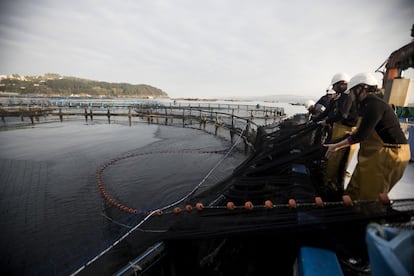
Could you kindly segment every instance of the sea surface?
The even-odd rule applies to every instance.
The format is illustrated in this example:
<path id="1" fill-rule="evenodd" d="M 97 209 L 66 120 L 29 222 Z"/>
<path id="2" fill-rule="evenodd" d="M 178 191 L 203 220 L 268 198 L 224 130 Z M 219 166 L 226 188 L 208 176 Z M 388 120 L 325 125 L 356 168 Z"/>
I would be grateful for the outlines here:
<path id="1" fill-rule="evenodd" d="M 77 120 L 19 125 L 21 120 L 8 118 L 2 124 L 7 126 L 0 134 L 0 275 L 69 275 L 98 254 L 119 238 L 126 230 L 116 226 L 106 218 L 104 201 L 97 185 L 96 176 L 99 169 L 112 160 L 119 160 L 106 169 L 102 177 L 106 191 L 112 197 L 125 206 L 145 212 L 161 208 L 178 200 L 185 196 L 204 180 L 203 188 L 207 188 L 231 173 L 236 166 L 246 157 L 245 153 L 235 150 L 224 158 L 232 144 L 229 140 L 211 133 L 190 127 L 176 127 L 155 124 L 116 122 L 116 118 L 111 123 L 85 120 L 81 117 Z M 215 168 L 219 161 L 221 166 Z M 208 181 L 204 178 L 209 174 Z M 214 167 L 214 173 L 210 173 Z"/>
<path id="2" fill-rule="evenodd" d="M 33 127 L 0 132 L 0 230 L 0 265 L 1 275 L 67 275 L 73 272 L 83 263 L 97 254 L 118 234 L 112 230 L 107 219 L 102 216 L 103 201 L 96 182 L 96 173 L 101 166 L 113 159 L 128 156 L 106 170 L 103 179 L 107 192 L 124 205 L 135 209 L 146 210 L 153 210 L 179 199 L 199 183 L 208 172 L 224 155 L 213 152 L 228 149 L 230 145 L 228 141 L 194 129 L 142 124 L 131 126 L 112 124 L 97 124 L 78 121 L 60 123 L 40 124 Z M 230 157 L 220 169 L 231 173 L 233 167 L 237 165 L 243 154 L 238 153 L 239 156 Z"/>
<path id="3" fill-rule="evenodd" d="M 104 216 L 105 205 L 97 184 L 96 177 L 98 170 L 104 165 L 116 160 L 110 167 L 106 168 L 103 177 L 104 186 L 109 194 L 124 205 L 139 210 L 155 210 L 178 200 L 187 194 L 202 181 L 215 168 L 206 184 L 212 185 L 231 173 L 233 169 L 247 157 L 243 151 L 233 150 L 229 156 L 224 155 L 232 145 L 229 140 L 195 128 L 186 128 L 143 123 L 130 125 L 113 123 L 112 124 L 81 120 L 36 124 L 18 128 L 10 128 L 0 132 L 0 275 L 69 275 L 108 246 L 120 236 L 119 227 L 113 227 L 113 223 Z M 301 107 L 282 104 L 288 117 L 305 109 Z M 412 186 L 405 180 L 404 191 L 413 191 Z M 408 193 L 400 194 L 396 191 L 394 196 L 405 197 Z M 215 167 L 218 162 L 222 162 L 219 167 Z"/>

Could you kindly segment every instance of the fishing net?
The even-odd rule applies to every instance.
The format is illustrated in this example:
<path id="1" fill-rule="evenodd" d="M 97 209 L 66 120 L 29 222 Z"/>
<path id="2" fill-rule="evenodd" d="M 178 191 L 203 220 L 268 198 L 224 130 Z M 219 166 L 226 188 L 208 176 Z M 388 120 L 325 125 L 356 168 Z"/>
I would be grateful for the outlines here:
<path id="1" fill-rule="evenodd" d="M 389 201 L 385 198 L 371 201 L 346 201 L 322 202 L 326 191 L 321 185 L 325 163 L 323 157 L 325 150 L 321 144 L 324 138 L 320 127 L 286 122 L 274 127 L 259 128 L 256 143 L 256 151 L 248 159 L 235 169 L 231 177 L 219 185 L 223 189 L 213 194 L 204 193 L 193 198 L 186 204 L 194 204 L 195 210 L 179 212 L 173 211 L 157 218 L 142 227 L 143 232 L 161 228 L 171 217 L 176 221 L 166 231 L 163 238 L 166 243 L 167 257 L 161 263 L 155 273 L 165 272 L 165 263 L 173 263 L 176 271 L 189 271 L 198 275 L 262 275 L 270 271 L 284 275 L 293 273 L 293 265 L 298 255 L 299 248 L 306 245 L 335 250 L 343 268 L 350 275 L 369 275 L 368 257 L 364 241 L 366 226 L 373 221 L 412 228 L 412 220 L 414 212 L 414 199 Z"/>
<path id="2" fill-rule="evenodd" d="M 346 198 L 342 201 L 327 201 L 329 193 L 322 185 L 325 166 L 323 141 L 325 137 L 320 125 L 306 125 L 301 118 L 293 118 L 276 124 L 258 127 L 254 144 L 254 151 L 229 175 L 212 185 L 207 189 L 199 189 L 207 177 L 185 197 L 165 207 L 147 214 L 133 214 L 137 219 L 136 224 L 114 245 L 101 253 L 94 261 L 93 270 L 86 266 L 85 271 L 98 272 L 118 258 L 120 253 L 125 254 L 127 247 L 129 256 L 139 256 L 121 270 L 120 275 L 138 273 L 145 275 L 245 275 L 262 275 L 270 270 L 282 274 L 292 274 L 292 267 L 301 245 L 313 245 L 335 250 L 343 264 L 353 273 L 370 273 L 366 268 L 367 256 L 364 241 L 364 236 L 367 224 L 373 221 L 382 223 L 412 226 L 412 219 L 414 212 L 414 199 L 388 201 L 384 199 L 365 201 L 352 201 Z M 143 248 L 147 250 L 143 255 Z"/>
<path id="3" fill-rule="evenodd" d="M 175 210 L 170 211 L 176 222 L 168 231 L 168 238 L 199 238 L 211 236 L 230 236 L 236 234 L 266 231 L 274 232 L 299 229 L 298 231 L 308 230 L 312 227 L 321 227 L 328 224 L 361 221 L 367 221 L 377 219 L 392 219 L 406 212 L 412 208 L 412 201 L 394 201 L 392 205 L 380 200 L 351 202 L 343 201 L 330 201 L 324 202 L 326 191 L 322 184 L 325 163 L 323 158 L 325 150 L 321 143 L 323 138 L 320 125 L 308 126 L 304 124 L 294 124 L 287 121 L 277 126 L 269 132 L 270 127 L 259 129 L 256 150 L 248 159 L 235 169 L 232 175 L 211 189 L 200 194 L 196 194 L 182 204 L 183 215 Z M 195 211 L 188 210 L 184 213 L 185 205 L 194 207 Z M 157 220 L 169 219 L 167 211 L 166 216 L 160 216 Z M 151 226 L 147 223 L 143 228 Z"/>

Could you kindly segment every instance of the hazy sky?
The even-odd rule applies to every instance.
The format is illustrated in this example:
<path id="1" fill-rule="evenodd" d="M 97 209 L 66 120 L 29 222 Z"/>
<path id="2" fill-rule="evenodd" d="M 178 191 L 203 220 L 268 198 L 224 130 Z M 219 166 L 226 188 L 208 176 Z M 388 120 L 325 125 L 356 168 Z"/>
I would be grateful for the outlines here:
<path id="1" fill-rule="evenodd" d="M 134 84 L 147 84 L 160 88 L 172 97 L 216 97 L 261 96 L 283 94 L 301 95 L 316 99 L 323 94 L 333 75 L 338 72 L 346 72 L 350 75 L 366 71 L 374 72 L 388 57 L 392 52 L 411 41 L 411 29 L 414 23 L 414 1 L 410 0 L 202 0 L 70 0 L 3 0 L 0 4 L 0 74 L 42 75 L 46 73 L 52 73 L 109 82 L 126 82 Z"/>

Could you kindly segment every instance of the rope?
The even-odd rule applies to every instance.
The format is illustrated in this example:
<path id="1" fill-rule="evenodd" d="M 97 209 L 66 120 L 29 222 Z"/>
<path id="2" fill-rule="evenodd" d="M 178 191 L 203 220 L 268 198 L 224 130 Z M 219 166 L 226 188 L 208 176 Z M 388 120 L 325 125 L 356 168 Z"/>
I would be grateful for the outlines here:
<path id="1" fill-rule="evenodd" d="M 76 275 L 79 273 L 88 266 L 97 260 L 109 251 L 123 240 L 133 232 L 139 227 L 146 221 L 154 214 L 158 211 L 156 210 L 151 212 L 135 226 L 121 237 L 104 250 L 89 261 L 88 262 L 73 273 L 70 275 Z"/>

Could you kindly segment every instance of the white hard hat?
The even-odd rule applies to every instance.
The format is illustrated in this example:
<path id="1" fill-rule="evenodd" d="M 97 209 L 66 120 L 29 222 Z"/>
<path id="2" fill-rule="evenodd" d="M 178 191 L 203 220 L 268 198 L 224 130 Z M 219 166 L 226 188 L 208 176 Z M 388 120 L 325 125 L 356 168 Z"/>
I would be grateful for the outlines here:
<path id="1" fill-rule="evenodd" d="M 378 81 L 372 73 L 365 72 L 363 73 L 359 73 L 352 77 L 349 82 L 347 89 L 347 90 L 344 92 L 348 94 L 351 89 L 360 84 L 363 84 L 371 86 L 378 86 Z"/>
<path id="2" fill-rule="evenodd" d="M 328 95 L 336 94 L 336 91 L 332 89 L 329 89 L 327 92 Z"/>
<path id="3" fill-rule="evenodd" d="M 309 100 L 305 103 L 305 107 L 308 109 L 312 106 L 316 105 L 314 104 L 316 103 L 312 100 Z"/>
<path id="4" fill-rule="evenodd" d="M 348 74 L 344 73 L 339 73 L 335 74 L 332 78 L 331 83 L 331 85 L 337 84 L 336 83 L 341 81 L 348 82 L 349 82 L 349 78 Z"/>

